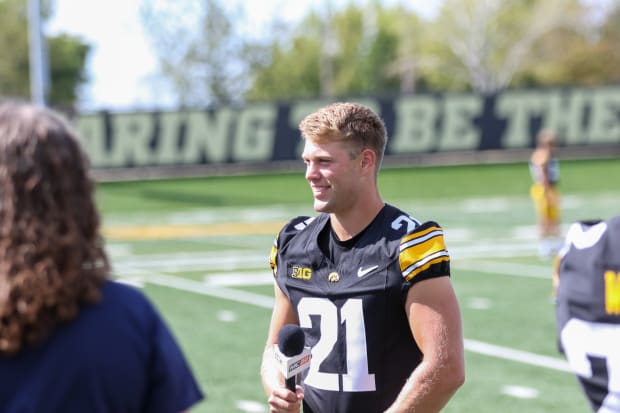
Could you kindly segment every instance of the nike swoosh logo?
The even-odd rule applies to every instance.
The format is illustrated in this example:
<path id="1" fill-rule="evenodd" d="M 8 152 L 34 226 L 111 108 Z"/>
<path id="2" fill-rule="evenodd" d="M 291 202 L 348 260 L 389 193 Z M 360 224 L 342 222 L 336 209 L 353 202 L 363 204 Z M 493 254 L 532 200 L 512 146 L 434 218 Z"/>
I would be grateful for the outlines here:
<path id="1" fill-rule="evenodd" d="M 378 268 L 378 265 L 377 265 L 364 269 L 361 267 L 358 269 L 357 276 L 361 278 L 362 277 L 371 272 L 377 268 Z"/>

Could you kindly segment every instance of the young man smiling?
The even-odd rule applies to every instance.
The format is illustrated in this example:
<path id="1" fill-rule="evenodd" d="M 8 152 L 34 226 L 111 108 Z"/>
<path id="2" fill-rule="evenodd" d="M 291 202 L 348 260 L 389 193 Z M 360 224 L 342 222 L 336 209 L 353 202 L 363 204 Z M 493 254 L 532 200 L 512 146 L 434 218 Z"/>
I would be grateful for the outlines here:
<path id="1" fill-rule="evenodd" d="M 313 195 L 317 217 L 296 217 L 284 226 L 276 238 L 270 259 L 274 275 L 275 301 L 264 354 L 261 373 L 271 412 L 299 412 L 303 404 L 303 412 L 439 412 L 464 382 L 463 338 L 459 306 L 450 280 L 449 255 L 445 246 L 442 228 L 433 221 L 422 223 L 408 214 L 382 200 L 377 185 L 377 179 L 387 140 L 385 127 L 381 119 L 369 108 L 355 103 L 334 103 L 307 116 L 299 125 L 305 143 L 302 157 L 306 165 L 306 177 Z M 274 359 L 274 348 L 277 344 L 279 331 L 285 324 L 297 324 L 304 330 L 306 345 L 312 348 L 312 363 L 294 392 L 287 389 Z"/>

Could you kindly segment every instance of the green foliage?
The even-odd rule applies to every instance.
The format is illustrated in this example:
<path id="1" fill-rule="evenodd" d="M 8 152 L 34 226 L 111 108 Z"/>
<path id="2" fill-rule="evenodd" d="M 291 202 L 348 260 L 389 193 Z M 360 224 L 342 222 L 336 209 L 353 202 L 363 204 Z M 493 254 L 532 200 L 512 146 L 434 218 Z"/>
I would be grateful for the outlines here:
<path id="1" fill-rule="evenodd" d="M 394 18 L 402 22 L 402 15 L 409 15 L 409 24 L 416 17 L 404 8 L 384 9 L 378 4 L 372 4 L 362 7 L 351 3 L 343 10 L 330 14 L 325 18 L 313 12 L 308 15 L 292 33 L 292 38 L 274 40 L 269 60 L 255 71 L 252 84 L 246 95 L 247 99 L 284 99 L 325 95 L 332 96 L 371 94 L 379 94 L 398 91 L 400 84 L 399 70 L 396 63 L 401 52 L 399 49 L 404 42 L 402 34 L 397 28 L 405 26 L 395 24 Z"/>
<path id="2" fill-rule="evenodd" d="M 0 2 L 0 54 L 2 57 L 0 60 L 0 96 L 26 97 L 29 96 L 28 36 L 26 23 L 27 19 L 27 2 L 24 0 L 4 0 Z"/>
<path id="3" fill-rule="evenodd" d="M 349 3 L 344 9 L 330 12 L 329 3 L 321 15 L 311 11 L 298 27 L 274 37 L 268 58 L 253 69 L 251 85 L 245 97 L 251 99 L 282 99 L 302 97 L 359 95 L 415 91 L 417 87 L 446 91 L 476 90 L 483 92 L 493 92 L 507 87 L 569 85 L 602 85 L 619 82 L 620 77 L 620 5 L 596 27 L 588 16 L 592 10 L 576 0 L 535 0 L 485 3 L 469 0 L 444 0 L 439 16 L 433 21 L 424 21 L 402 6 L 386 7 L 376 0 L 365 4 Z"/>
<path id="4" fill-rule="evenodd" d="M 30 95 L 29 67 L 28 15 L 27 0 L 0 0 L 0 53 L 2 57 L 0 61 L 0 96 L 7 96 L 27 99 Z M 73 110 L 78 87 L 86 80 L 84 73 L 85 65 L 90 46 L 77 37 L 62 35 L 47 37 L 47 44 L 51 85 L 48 94 L 48 101 L 50 105 L 68 111 Z M 43 1 L 42 8 L 43 18 L 50 15 L 50 4 Z"/>
<path id="5" fill-rule="evenodd" d="M 164 76 L 175 85 L 179 101 L 185 104 L 223 104 L 255 100 L 284 100 L 305 98 L 412 93 L 419 89 L 450 91 L 473 90 L 489 94 L 508 87 L 570 85 L 603 85 L 620 82 L 620 5 L 600 21 L 589 18 L 593 7 L 577 0 L 526 0 L 518 2 L 455 0 L 443 0 L 438 17 L 428 20 L 422 19 L 404 4 L 384 5 L 382 1 L 350 2 L 339 8 L 328 1 L 314 7 L 295 26 L 274 17 L 270 24 L 270 35 L 261 38 L 244 34 L 244 26 L 252 23 L 252 16 L 245 16 L 221 0 L 181 1 L 166 0 L 144 1 L 143 20 L 158 52 Z"/>
<path id="6" fill-rule="evenodd" d="M 82 41 L 81 39 L 70 35 L 61 34 L 57 36 L 49 38 L 48 41 L 50 64 L 50 74 L 52 82 L 48 97 L 51 105 L 68 111 L 72 109 L 77 98 L 77 88 L 87 80 L 84 71 L 87 56 L 90 50 L 90 46 Z"/>

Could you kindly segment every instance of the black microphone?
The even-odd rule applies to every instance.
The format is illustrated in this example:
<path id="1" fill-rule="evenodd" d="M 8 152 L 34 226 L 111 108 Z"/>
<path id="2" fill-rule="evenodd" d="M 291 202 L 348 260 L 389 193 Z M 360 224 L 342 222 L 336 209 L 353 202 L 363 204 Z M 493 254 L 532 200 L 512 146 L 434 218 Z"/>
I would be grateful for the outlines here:
<path id="1" fill-rule="evenodd" d="M 305 348 L 305 336 L 303 331 L 299 326 L 292 324 L 288 324 L 283 326 L 278 335 L 278 345 L 275 355 L 285 379 L 286 388 L 294 392 L 297 384 L 297 375 L 304 370 L 309 368 L 311 356 L 309 348 Z"/>

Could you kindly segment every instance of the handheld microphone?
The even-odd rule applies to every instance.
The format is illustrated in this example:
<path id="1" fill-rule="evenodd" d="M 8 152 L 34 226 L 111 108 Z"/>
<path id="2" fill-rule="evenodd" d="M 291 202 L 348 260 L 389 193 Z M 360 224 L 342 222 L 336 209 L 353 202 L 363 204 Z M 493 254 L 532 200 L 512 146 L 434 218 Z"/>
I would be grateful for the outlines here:
<path id="1" fill-rule="evenodd" d="M 305 336 L 302 329 L 298 326 L 293 324 L 288 324 L 283 326 L 278 335 L 278 344 L 274 350 L 275 358 L 285 379 L 286 388 L 294 392 L 297 384 L 297 375 L 310 367 L 311 353 L 309 348 L 305 347 Z"/>

